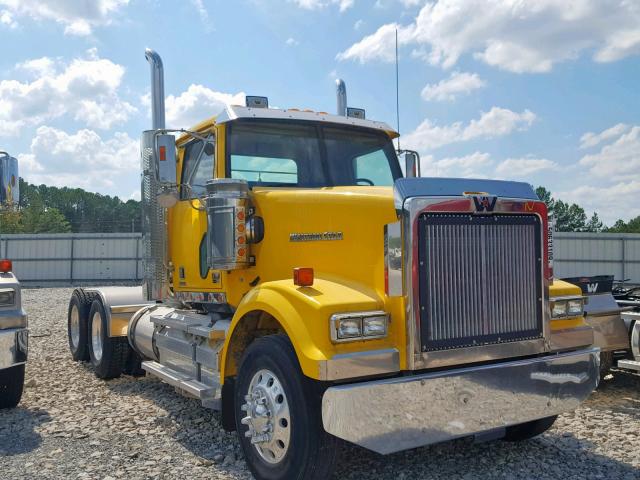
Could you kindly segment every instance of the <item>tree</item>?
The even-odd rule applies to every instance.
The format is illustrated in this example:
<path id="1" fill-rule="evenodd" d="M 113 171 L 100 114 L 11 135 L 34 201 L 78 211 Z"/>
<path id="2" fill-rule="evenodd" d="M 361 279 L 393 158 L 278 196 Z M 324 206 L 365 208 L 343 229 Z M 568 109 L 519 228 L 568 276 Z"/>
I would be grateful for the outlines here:
<path id="1" fill-rule="evenodd" d="M 621 219 L 615 222 L 615 224 L 611 227 L 606 229 L 605 231 L 613 233 L 640 233 L 640 216 L 638 216 L 626 222 Z"/>
<path id="2" fill-rule="evenodd" d="M 598 232 L 603 230 L 604 226 L 595 212 L 588 221 L 586 211 L 577 204 L 570 204 L 553 198 L 551 192 L 540 185 L 536 190 L 536 194 L 547 206 L 549 214 L 554 216 L 555 224 L 555 230 L 561 232 Z"/>
<path id="3" fill-rule="evenodd" d="M 0 212 L 0 234 L 33 233 L 63 233 L 70 232 L 71 228 L 69 223 L 64 216 L 56 208 L 48 208 L 46 209 L 41 206 L 29 206 L 22 209 L 5 209 Z"/>
<path id="4" fill-rule="evenodd" d="M 33 205 L 41 205 L 48 209 L 53 208 L 59 211 L 66 219 L 70 225 L 73 232 L 107 232 L 140 231 L 141 219 L 140 202 L 133 200 L 125 202 L 118 198 L 85 191 L 79 188 L 61 188 L 42 185 L 37 186 L 20 179 L 20 187 L 21 191 L 20 206 L 24 208 Z"/>

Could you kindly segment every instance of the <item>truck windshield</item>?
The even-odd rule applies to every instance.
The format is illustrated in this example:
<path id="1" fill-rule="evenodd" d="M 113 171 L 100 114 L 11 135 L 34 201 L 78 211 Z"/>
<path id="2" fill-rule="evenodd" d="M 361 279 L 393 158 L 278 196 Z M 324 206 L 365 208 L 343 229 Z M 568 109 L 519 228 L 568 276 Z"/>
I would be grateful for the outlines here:
<path id="1" fill-rule="evenodd" d="M 366 129 L 311 123 L 278 122 L 258 120 L 237 121 L 227 126 L 227 172 L 229 177 L 248 180 L 250 186 L 286 186 L 309 187 L 365 185 L 390 186 L 402 175 L 392 142 L 385 133 Z"/>

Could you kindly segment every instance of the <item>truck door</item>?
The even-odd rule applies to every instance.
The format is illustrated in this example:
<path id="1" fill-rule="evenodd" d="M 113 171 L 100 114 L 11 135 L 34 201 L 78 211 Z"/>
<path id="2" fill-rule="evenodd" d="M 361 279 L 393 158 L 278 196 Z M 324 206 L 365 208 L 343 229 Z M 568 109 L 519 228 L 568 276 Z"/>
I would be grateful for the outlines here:
<path id="1" fill-rule="evenodd" d="M 174 266 L 173 283 L 175 291 L 200 292 L 218 290 L 222 287 L 220 275 L 209 271 L 207 265 L 205 236 L 207 231 L 207 222 L 203 199 L 206 193 L 206 182 L 213 178 L 215 161 L 213 135 L 210 142 L 206 142 L 200 139 L 194 139 L 185 145 L 180 176 L 179 201 L 173 208 L 170 223 L 171 258 Z"/>

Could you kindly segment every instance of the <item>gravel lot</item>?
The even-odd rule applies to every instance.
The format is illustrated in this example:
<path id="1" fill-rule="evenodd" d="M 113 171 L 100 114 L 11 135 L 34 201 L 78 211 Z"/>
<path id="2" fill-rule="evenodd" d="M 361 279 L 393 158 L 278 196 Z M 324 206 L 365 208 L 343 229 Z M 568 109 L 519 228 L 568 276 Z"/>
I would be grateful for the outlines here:
<path id="1" fill-rule="evenodd" d="M 66 339 L 66 308 L 72 289 L 29 289 L 24 292 L 23 299 L 30 317 L 31 337 L 26 389 L 20 406 L 14 410 L 0 412 L 0 478 L 128 478 L 214 478 L 237 479 L 250 478 L 234 434 L 226 434 L 220 426 L 218 415 L 201 407 L 198 401 L 186 399 L 153 378 L 123 378 L 106 382 L 96 379 L 88 366 L 71 361 Z M 577 412 L 562 416 L 552 430 L 541 437 L 521 444 L 495 442 L 476 444 L 465 440 L 417 449 L 385 457 L 351 446 L 344 448 L 335 479 L 392 479 L 435 478 L 460 479 L 485 478 L 640 479 L 640 375 L 616 372 Z"/>

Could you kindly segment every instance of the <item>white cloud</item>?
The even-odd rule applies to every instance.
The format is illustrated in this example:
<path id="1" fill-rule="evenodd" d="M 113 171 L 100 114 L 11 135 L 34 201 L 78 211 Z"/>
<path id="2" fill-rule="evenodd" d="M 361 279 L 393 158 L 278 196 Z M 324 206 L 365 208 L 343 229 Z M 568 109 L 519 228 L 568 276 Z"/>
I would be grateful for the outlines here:
<path id="1" fill-rule="evenodd" d="M 364 22 L 361 18 L 354 23 L 354 30 L 361 30 L 359 29 L 363 26 Z"/>
<path id="2" fill-rule="evenodd" d="M 576 203 L 582 207 L 588 212 L 597 212 L 601 220 L 607 225 L 612 225 L 616 220 L 621 219 L 626 220 L 640 216 L 640 203 L 626 200 L 640 198 L 640 180 L 634 179 L 635 180 L 622 181 L 615 183 L 595 186 L 591 185 L 583 185 L 564 191 L 554 192 L 554 197 L 558 198 L 571 203 Z M 621 200 L 624 204 L 624 208 L 621 208 Z"/>
<path id="3" fill-rule="evenodd" d="M 23 127 L 42 124 L 47 121 L 67 114 L 93 128 L 108 129 L 127 120 L 136 109 L 131 105 L 119 97 L 118 93 L 124 73 L 124 67 L 106 59 L 100 59 L 94 49 L 88 51 L 88 58 L 74 60 L 67 64 L 45 57 L 20 63 L 15 67 L 35 76 L 34 81 L 0 80 L 0 135 L 17 135 Z"/>
<path id="4" fill-rule="evenodd" d="M 398 31 L 399 43 L 406 43 L 410 37 L 410 30 L 402 27 L 395 23 L 382 25 L 376 32 L 363 38 L 361 41 L 353 45 L 346 50 L 337 54 L 336 59 L 341 61 L 348 60 L 357 60 L 363 64 L 373 60 L 380 60 L 392 63 L 395 59 L 395 42 L 396 28 Z"/>
<path id="5" fill-rule="evenodd" d="M 125 133 L 116 133 L 110 138 L 105 140 L 93 130 L 83 129 L 71 134 L 49 126 L 40 126 L 30 145 L 30 152 L 17 155 L 21 168 L 21 175 L 30 183 L 60 186 L 80 187 L 93 191 L 113 190 L 123 175 L 136 175 L 139 169 L 138 141 L 131 138 Z"/>
<path id="6" fill-rule="evenodd" d="M 1 12 L 0 10 L 0 24 L 6 26 L 11 29 L 14 29 L 18 27 L 18 25 L 14 18 L 14 17 L 10 11 L 6 10 L 2 10 Z"/>
<path id="7" fill-rule="evenodd" d="M 612 139 L 619 136 L 629 130 L 630 126 L 620 123 L 599 133 L 587 132 L 580 139 L 580 148 L 583 149 L 590 148 L 596 146 L 602 142 Z"/>
<path id="8" fill-rule="evenodd" d="M 291 37 L 290 37 L 285 41 L 286 45 L 291 46 L 295 46 L 299 45 L 299 43 L 295 38 Z"/>
<path id="9" fill-rule="evenodd" d="M 435 159 L 432 155 L 428 155 L 421 157 L 421 172 L 422 176 L 450 177 L 463 178 L 481 178 L 486 177 L 486 170 L 493 162 L 488 153 L 482 153 L 477 151 L 471 154 L 459 157 L 448 157 L 441 159 Z"/>
<path id="10" fill-rule="evenodd" d="M 633 126 L 630 130 L 619 134 L 618 138 L 611 143 L 603 146 L 599 152 L 583 156 L 579 162 L 580 166 L 587 168 L 595 178 L 612 180 L 627 181 L 631 180 L 640 182 L 640 126 Z"/>
<path id="11" fill-rule="evenodd" d="M 352 7 L 353 7 L 355 0 L 289 0 L 291 1 L 301 8 L 311 10 L 315 10 L 325 8 L 331 5 L 338 5 L 340 12 L 342 12 Z"/>
<path id="12" fill-rule="evenodd" d="M 576 0 L 572 1 L 540 0 L 527 2 L 514 0 L 442 0 L 425 4 L 411 25 L 400 26 L 392 23 L 381 26 L 376 33 L 368 36 L 339 54 L 337 58 L 357 60 L 363 63 L 374 60 L 392 62 L 394 46 L 392 32 L 399 28 L 399 42 L 404 45 L 413 45 L 429 63 L 446 68 L 452 68 L 463 54 L 470 54 L 490 65 L 513 72 L 548 72 L 558 63 L 576 58 L 583 53 L 591 53 L 595 62 L 609 62 L 640 53 L 640 9 L 637 2 L 625 0 Z"/>
<path id="13" fill-rule="evenodd" d="M 244 92 L 233 94 L 218 92 L 198 84 L 191 84 L 186 91 L 177 96 L 171 95 L 167 96 L 165 100 L 166 114 L 167 125 L 174 128 L 187 128 L 192 126 L 206 118 L 219 114 L 227 104 L 244 105 L 245 101 L 245 96 Z M 144 103 L 148 103 L 148 98 Z"/>
<path id="14" fill-rule="evenodd" d="M 452 101 L 456 99 L 457 95 L 462 94 L 468 94 L 472 91 L 486 86 L 486 82 L 481 79 L 476 73 L 458 72 L 453 72 L 449 78 L 442 80 L 436 84 L 428 84 L 422 91 L 422 96 L 425 100 L 429 101 L 433 100 L 438 101 Z"/>
<path id="15" fill-rule="evenodd" d="M 505 160 L 498 164 L 495 170 L 497 174 L 505 178 L 509 178 L 513 179 L 517 178 L 521 179 L 533 174 L 536 173 L 547 170 L 554 170 L 560 167 L 557 163 L 547 159 L 528 157 L 522 158 L 510 158 Z"/>
<path id="16" fill-rule="evenodd" d="M 208 22 L 209 20 L 209 15 L 207 10 L 205 6 L 204 5 L 203 0 L 191 0 L 191 2 L 194 7 L 198 13 L 200 17 L 203 22 Z"/>
<path id="17" fill-rule="evenodd" d="M 27 17 L 37 21 L 53 21 L 65 26 L 65 34 L 83 36 L 90 35 L 94 27 L 98 26 L 109 25 L 119 10 L 128 4 L 130 0 L 98 0 L 84 1 L 62 0 L 0 0 L 0 4 L 3 8 L 0 18 L 0 23 L 7 23 L 1 19 L 6 15 L 11 19 L 22 17 Z"/>
<path id="18" fill-rule="evenodd" d="M 412 132 L 403 137 L 402 142 L 411 148 L 421 151 L 425 151 L 435 149 L 445 145 L 480 138 L 493 138 L 506 135 L 518 130 L 525 130 L 536 120 L 536 115 L 527 109 L 520 113 L 498 107 L 493 107 L 490 111 L 481 113 L 480 118 L 473 120 L 466 125 L 461 122 L 457 122 L 449 125 L 439 126 L 426 119 Z"/>

